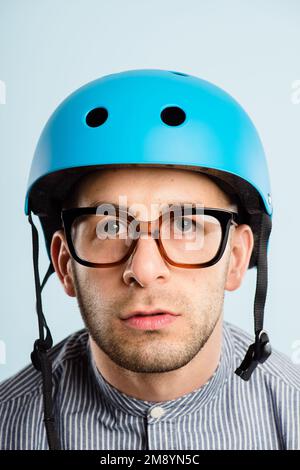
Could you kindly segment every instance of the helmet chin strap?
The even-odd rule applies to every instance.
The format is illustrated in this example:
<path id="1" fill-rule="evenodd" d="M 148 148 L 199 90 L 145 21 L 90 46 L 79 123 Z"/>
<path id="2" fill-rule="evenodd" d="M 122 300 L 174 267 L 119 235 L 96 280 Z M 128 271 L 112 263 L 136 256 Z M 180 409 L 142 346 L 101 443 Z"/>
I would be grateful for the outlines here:
<path id="1" fill-rule="evenodd" d="M 38 318 L 39 332 L 39 337 L 34 343 L 34 348 L 31 354 L 31 360 L 34 367 L 41 372 L 42 376 L 44 411 L 44 421 L 46 429 L 47 438 L 50 450 L 60 450 L 61 448 L 56 429 L 53 411 L 52 386 L 52 364 L 48 352 L 51 348 L 53 343 L 51 334 L 45 319 L 42 308 L 41 292 L 49 277 L 49 276 L 55 271 L 51 262 L 41 286 L 39 277 L 38 262 L 39 247 L 38 238 L 38 232 L 33 222 L 30 209 L 28 219 L 32 228 L 33 261 L 36 297 L 36 309 Z M 46 329 L 46 338 L 44 333 Z"/>
<path id="2" fill-rule="evenodd" d="M 250 378 L 258 363 L 263 363 L 270 355 L 272 350 L 267 332 L 263 330 L 264 313 L 264 309 L 267 291 L 267 283 L 268 279 L 267 266 L 267 245 L 272 226 L 271 218 L 264 212 L 260 214 L 260 220 L 258 248 L 257 275 L 257 279 L 254 306 L 254 319 L 255 341 L 249 348 L 240 366 L 234 372 L 247 382 Z"/>

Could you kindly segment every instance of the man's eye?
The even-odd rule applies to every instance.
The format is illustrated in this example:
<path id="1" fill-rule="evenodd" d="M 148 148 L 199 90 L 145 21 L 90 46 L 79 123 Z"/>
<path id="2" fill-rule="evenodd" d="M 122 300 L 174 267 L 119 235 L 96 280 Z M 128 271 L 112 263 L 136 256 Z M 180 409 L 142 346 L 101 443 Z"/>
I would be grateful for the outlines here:
<path id="1" fill-rule="evenodd" d="M 182 232 L 188 232 L 193 230 L 193 227 L 195 224 L 193 220 L 186 218 L 178 218 L 174 220 L 175 226 L 175 227 Z"/>
<path id="2" fill-rule="evenodd" d="M 102 221 L 97 224 L 96 231 L 97 237 L 101 239 L 115 236 L 126 233 L 127 232 L 127 228 L 126 224 L 125 224 L 118 219 L 112 219 L 108 220 Z"/>
<path id="3" fill-rule="evenodd" d="M 120 226 L 118 221 L 108 221 L 104 226 L 103 230 L 107 233 L 112 234 L 112 233 L 115 234 L 120 230 Z"/>

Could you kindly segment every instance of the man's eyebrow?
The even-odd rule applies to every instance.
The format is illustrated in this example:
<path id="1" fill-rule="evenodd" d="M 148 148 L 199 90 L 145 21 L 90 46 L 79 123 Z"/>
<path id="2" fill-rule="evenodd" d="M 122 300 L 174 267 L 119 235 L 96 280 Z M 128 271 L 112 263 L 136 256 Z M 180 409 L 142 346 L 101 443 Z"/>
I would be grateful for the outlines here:
<path id="1" fill-rule="evenodd" d="M 86 205 L 86 207 L 97 207 L 101 205 L 112 205 L 120 208 L 124 210 L 128 210 L 129 207 L 123 205 L 119 205 L 119 204 L 114 202 L 105 200 L 106 201 L 102 201 L 96 200 L 98 201 L 93 201 Z"/>
<path id="2" fill-rule="evenodd" d="M 135 204 L 135 203 L 132 204 L 128 206 L 118 204 L 118 203 L 110 201 L 102 201 L 96 200 L 98 201 L 93 201 L 86 205 L 86 207 L 96 207 L 102 205 L 112 205 L 118 207 L 123 210 L 128 211 L 131 206 Z M 153 204 L 163 205 L 167 204 L 168 205 L 178 206 L 179 205 L 185 205 L 189 206 L 194 205 L 199 205 L 202 207 L 206 206 L 202 202 L 198 201 L 167 201 L 169 202 L 155 203 Z"/>

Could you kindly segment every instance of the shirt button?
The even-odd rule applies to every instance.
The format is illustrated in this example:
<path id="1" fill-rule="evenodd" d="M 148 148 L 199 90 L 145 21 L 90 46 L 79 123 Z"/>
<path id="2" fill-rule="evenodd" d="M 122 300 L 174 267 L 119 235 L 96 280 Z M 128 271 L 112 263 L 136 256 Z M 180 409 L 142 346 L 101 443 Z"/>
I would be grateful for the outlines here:
<path id="1" fill-rule="evenodd" d="M 165 410 L 162 407 L 158 406 L 156 407 L 154 407 L 150 412 L 151 417 L 155 418 L 159 418 L 163 416 L 165 414 Z"/>

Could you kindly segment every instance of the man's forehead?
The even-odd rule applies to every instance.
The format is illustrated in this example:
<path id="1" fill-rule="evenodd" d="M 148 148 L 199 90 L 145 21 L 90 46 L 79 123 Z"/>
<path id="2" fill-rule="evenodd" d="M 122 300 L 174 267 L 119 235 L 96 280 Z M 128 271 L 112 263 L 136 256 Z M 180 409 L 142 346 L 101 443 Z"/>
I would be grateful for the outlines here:
<path id="1" fill-rule="evenodd" d="M 206 175 L 192 171 L 172 172 L 168 173 L 170 177 L 167 185 L 159 178 L 152 178 L 155 174 L 158 176 L 166 173 L 153 173 L 150 169 L 149 173 L 152 176 L 148 179 L 140 178 L 135 179 L 129 178 L 117 178 L 121 171 L 125 175 L 133 174 L 130 169 L 118 170 L 112 180 L 110 177 L 102 179 L 103 173 L 100 171 L 87 175 L 75 189 L 79 197 L 79 206 L 84 207 L 96 207 L 103 204 L 111 204 L 119 207 L 123 210 L 128 211 L 137 215 L 144 213 L 149 213 L 149 209 L 152 205 L 154 209 L 159 206 L 185 205 L 189 207 L 196 204 L 200 207 L 213 207 L 226 208 L 230 202 L 227 195 L 217 184 Z M 193 178 L 182 179 L 183 174 L 197 177 Z M 111 171 L 105 170 L 106 174 L 113 175 Z M 174 174 L 180 175 L 178 180 Z M 144 170 L 144 175 L 149 174 Z M 140 170 L 137 174 L 141 174 Z"/>
<path id="2" fill-rule="evenodd" d="M 146 188 L 151 191 L 155 189 L 163 194 L 165 188 L 172 188 L 172 191 L 175 195 L 178 188 L 182 188 L 181 192 L 198 192 L 202 187 L 205 192 L 217 186 L 215 182 L 206 174 L 199 172 L 185 169 L 171 168 L 143 168 L 139 167 L 135 168 L 115 168 L 98 170 L 92 171 L 82 177 L 78 182 L 76 189 L 81 193 L 93 193 L 107 187 L 116 189 L 120 192 L 128 194 L 138 188 Z M 132 187 L 133 181 L 135 186 Z"/>

